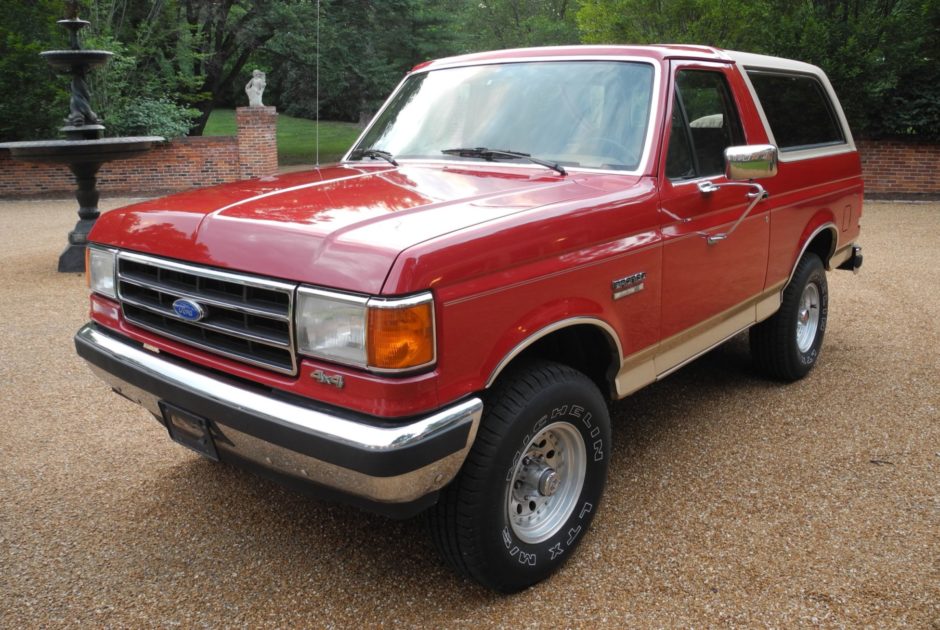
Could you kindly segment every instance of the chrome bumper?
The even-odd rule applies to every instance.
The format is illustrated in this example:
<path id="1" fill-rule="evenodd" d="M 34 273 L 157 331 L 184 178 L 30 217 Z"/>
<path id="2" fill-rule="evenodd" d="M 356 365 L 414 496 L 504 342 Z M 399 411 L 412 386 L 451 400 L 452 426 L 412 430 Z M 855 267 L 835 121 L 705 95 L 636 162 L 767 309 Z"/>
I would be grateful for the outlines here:
<path id="1" fill-rule="evenodd" d="M 414 504 L 414 512 L 433 501 L 433 493 L 455 478 L 474 440 L 482 413 L 481 399 L 470 398 L 432 414 L 395 425 L 387 420 L 327 408 L 298 398 L 291 400 L 272 396 L 268 390 L 210 372 L 174 358 L 144 350 L 139 345 L 90 323 L 81 328 L 75 336 L 76 349 L 96 374 L 121 395 L 143 406 L 162 421 L 161 402 L 178 406 L 209 421 L 220 460 L 236 463 L 248 462 L 271 473 L 339 492 L 328 495 L 398 516 L 401 510 L 383 509 L 398 504 Z"/>

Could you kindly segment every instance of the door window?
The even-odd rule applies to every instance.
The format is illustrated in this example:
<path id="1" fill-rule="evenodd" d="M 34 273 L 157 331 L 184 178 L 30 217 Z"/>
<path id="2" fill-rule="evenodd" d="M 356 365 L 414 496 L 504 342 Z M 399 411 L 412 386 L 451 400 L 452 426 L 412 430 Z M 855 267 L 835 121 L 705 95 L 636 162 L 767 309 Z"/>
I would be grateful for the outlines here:
<path id="1" fill-rule="evenodd" d="M 724 75 L 718 72 L 695 70 L 680 70 L 676 76 L 676 87 L 667 160 L 666 176 L 671 179 L 685 179 L 717 175 L 724 172 L 724 149 L 729 146 L 744 144 L 744 139 L 739 117 Z"/>

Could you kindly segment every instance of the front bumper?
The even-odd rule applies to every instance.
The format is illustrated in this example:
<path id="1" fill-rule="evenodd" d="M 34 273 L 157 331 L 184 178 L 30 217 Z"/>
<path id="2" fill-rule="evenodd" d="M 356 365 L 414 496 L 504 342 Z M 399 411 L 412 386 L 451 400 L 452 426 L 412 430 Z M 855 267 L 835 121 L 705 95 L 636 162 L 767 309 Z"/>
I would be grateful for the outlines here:
<path id="1" fill-rule="evenodd" d="M 327 496 L 394 516 L 409 516 L 435 502 L 437 491 L 453 479 L 459 470 L 475 438 L 482 411 L 482 401 L 473 397 L 426 416 L 395 422 L 340 410 L 205 370 L 169 356 L 144 350 L 139 344 L 89 322 L 75 336 L 76 351 L 114 391 L 147 409 L 163 423 L 160 402 L 179 407 L 207 419 L 220 460 L 244 465 Z"/>

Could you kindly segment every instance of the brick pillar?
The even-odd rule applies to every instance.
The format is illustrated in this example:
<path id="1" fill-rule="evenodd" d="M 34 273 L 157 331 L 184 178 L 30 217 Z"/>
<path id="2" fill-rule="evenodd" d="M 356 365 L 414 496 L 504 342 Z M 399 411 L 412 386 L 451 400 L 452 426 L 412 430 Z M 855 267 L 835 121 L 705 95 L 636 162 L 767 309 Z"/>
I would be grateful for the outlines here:
<path id="1" fill-rule="evenodd" d="M 276 127 L 277 115 L 276 108 L 272 106 L 262 107 L 240 107 L 236 109 L 237 136 L 239 165 L 239 179 L 246 179 L 276 174 L 278 166 L 276 136 Z"/>

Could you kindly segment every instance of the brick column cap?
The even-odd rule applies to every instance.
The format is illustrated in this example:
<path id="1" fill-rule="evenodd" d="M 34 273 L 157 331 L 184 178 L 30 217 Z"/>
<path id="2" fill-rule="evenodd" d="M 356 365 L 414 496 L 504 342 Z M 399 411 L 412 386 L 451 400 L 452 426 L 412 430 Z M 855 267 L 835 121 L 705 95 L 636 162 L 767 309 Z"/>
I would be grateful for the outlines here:
<path id="1" fill-rule="evenodd" d="M 236 113 L 240 115 L 265 115 L 276 114 L 277 110 L 275 106 L 267 106 L 255 107 L 243 106 L 236 108 Z"/>

